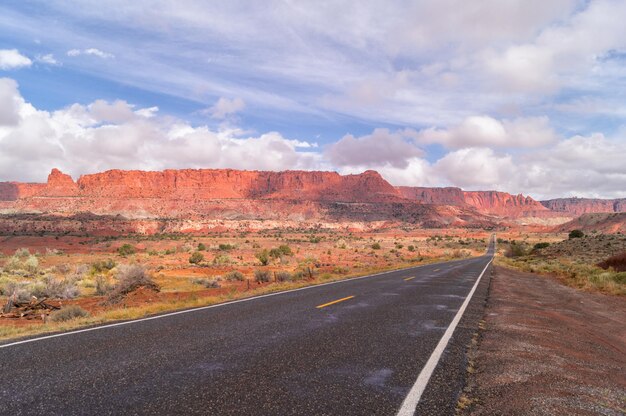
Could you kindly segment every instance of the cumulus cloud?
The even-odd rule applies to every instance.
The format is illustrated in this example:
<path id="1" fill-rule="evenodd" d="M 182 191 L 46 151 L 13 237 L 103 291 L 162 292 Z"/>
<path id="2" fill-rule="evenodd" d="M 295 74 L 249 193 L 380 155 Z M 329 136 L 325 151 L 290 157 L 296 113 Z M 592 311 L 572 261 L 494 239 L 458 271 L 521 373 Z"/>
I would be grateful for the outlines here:
<path id="1" fill-rule="evenodd" d="M 471 188 L 481 187 L 498 188 L 502 189 L 501 184 L 507 183 L 510 176 L 515 174 L 512 168 L 514 165 L 511 155 L 499 155 L 489 148 L 465 148 L 448 153 L 434 164 L 434 171 L 450 183 L 460 187 Z"/>
<path id="2" fill-rule="evenodd" d="M 32 61 L 27 57 L 23 55 L 16 49 L 0 49 L 0 70 L 7 70 L 16 69 L 24 67 L 28 67 L 32 65 Z"/>
<path id="3" fill-rule="evenodd" d="M 67 51 L 67 56 L 72 57 L 76 57 L 82 55 L 89 55 L 98 57 L 104 59 L 111 59 L 115 57 L 112 53 L 105 52 L 99 49 L 95 48 L 89 48 L 85 49 L 72 49 Z"/>
<path id="4" fill-rule="evenodd" d="M 11 126 L 17 124 L 20 118 L 19 113 L 20 108 L 23 103 L 22 99 L 18 92 L 18 85 L 14 80 L 7 78 L 0 78 L 0 125 Z"/>
<path id="5" fill-rule="evenodd" d="M 349 166 L 382 166 L 389 165 L 395 168 L 406 168 L 411 158 L 417 157 L 423 155 L 422 151 L 414 145 L 406 141 L 404 137 L 413 132 L 401 131 L 391 132 L 387 129 L 382 128 L 373 130 L 372 134 L 359 137 L 355 137 L 351 134 L 346 135 L 327 149 L 326 155 L 333 164 L 340 167 Z"/>
<path id="6" fill-rule="evenodd" d="M 288 169 L 314 169 L 324 164 L 317 153 L 300 151 L 298 148 L 315 145 L 301 141 L 288 139 L 276 132 L 244 137 L 241 131 L 233 129 L 212 130 L 206 126 L 193 126 L 182 120 L 170 117 L 159 117 L 156 107 L 133 111 L 133 106 L 122 100 L 111 102 L 99 100 L 87 105 L 75 104 L 53 112 L 39 110 L 22 98 L 13 80 L 1 79 L 0 84 L 0 119 L 4 126 L 0 125 L 0 180 L 42 181 L 52 167 L 59 167 L 75 176 L 115 168 L 124 169 L 207 168 L 223 167 L 245 169 L 283 170 Z"/>
<path id="7" fill-rule="evenodd" d="M 555 141 L 558 137 L 551 126 L 547 117 L 539 117 L 519 118 L 512 120 L 504 120 L 500 121 L 488 116 L 472 116 L 465 119 L 458 125 L 450 128 L 444 129 L 431 128 L 420 131 L 415 135 L 415 139 L 418 143 L 425 144 L 437 143 L 452 148 L 489 146 L 500 147 L 536 147 L 545 145 Z"/>
<path id="8" fill-rule="evenodd" d="M 245 104 L 244 100 L 240 98 L 236 98 L 230 99 L 224 97 L 220 97 L 216 104 L 208 109 L 201 112 L 205 114 L 209 114 L 212 118 L 217 119 L 224 119 L 241 111 L 245 108 Z"/>

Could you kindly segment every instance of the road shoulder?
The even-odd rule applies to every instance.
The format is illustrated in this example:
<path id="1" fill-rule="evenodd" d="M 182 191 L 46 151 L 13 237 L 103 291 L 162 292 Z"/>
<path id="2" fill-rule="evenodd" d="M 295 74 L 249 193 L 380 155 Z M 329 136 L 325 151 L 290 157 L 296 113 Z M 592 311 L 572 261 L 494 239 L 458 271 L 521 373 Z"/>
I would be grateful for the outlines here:
<path id="1" fill-rule="evenodd" d="M 564 286 L 552 278 L 495 267 L 483 325 L 468 355 L 468 382 L 458 407 L 459 413 L 472 415 L 561 414 L 585 415 L 590 414 L 616 415 L 625 413 L 626 381 L 623 371 L 626 366 L 626 298 L 584 292 Z"/>

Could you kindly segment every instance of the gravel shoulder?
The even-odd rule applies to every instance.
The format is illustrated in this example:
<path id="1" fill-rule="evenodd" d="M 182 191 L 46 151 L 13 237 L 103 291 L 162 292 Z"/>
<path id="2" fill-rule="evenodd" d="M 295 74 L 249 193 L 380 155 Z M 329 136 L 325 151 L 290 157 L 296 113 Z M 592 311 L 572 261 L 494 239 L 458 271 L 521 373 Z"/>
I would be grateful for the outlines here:
<path id="1" fill-rule="evenodd" d="M 553 278 L 496 267 L 491 283 L 490 294 L 486 309 L 483 328 L 478 337 L 478 345 L 469 349 L 470 374 L 464 395 L 464 404 L 458 413 L 476 415 L 621 415 L 626 414 L 626 298 L 585 292 L 566 287 Z"/>

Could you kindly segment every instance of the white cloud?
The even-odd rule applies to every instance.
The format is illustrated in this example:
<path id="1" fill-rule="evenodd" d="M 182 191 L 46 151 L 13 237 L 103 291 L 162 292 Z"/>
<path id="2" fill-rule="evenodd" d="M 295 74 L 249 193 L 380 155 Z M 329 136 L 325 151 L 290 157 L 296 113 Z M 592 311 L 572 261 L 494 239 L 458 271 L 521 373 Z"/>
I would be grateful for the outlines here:
<path id="1" fill-rule="evenodd" d="M 16 49 L 0 49 L 0 70 L 7 70 L 16 69 L 24 67 L 28 67 L 32 65 L 32 61 L 27 57 L 23 55 Z"/>
<path id="2" fill-rule="evenodd" d="M 72 49 L 67 51 L 67 56 L 72 57 L 76 57 L 82 55 L 87 55 L 96 56 L 103 59 L 110 59 L 115 58 L 115 55 L 101 50 L 96 48 L 88 48 L 83 50 L 77 49 Z"/>
<path id="3" fill-rule="evenodd" d="M 554 142 L 558 137 L 551 127 L 547 117 L 539 117 L 519 118 L 512 120 L 504 120 L 500 121 L 488 116 L 472 116 L 463 120 L 459 125 L 446 129 L 429 128 L 418 132 L 415 136 L 415 140 L 419 143 L 425 144 L 438 143 L 451 148 L 490 146 L 497 147 L 514 147 L 521 148 L 542 146 Z"/>
<path id="4" fill-rule="evenodd" d="M 377 167 L 389 165 L 395 168 L 405 168 L 409 165 L 409 160 L 415 157 L 422 156 L 423 152 L 418 148 L 404 139 L 413 132 L 400 131 L 391 132 L 387 129 L 375 129 L 371 134 L 360 137 L 355 137 L 349 134 L 330 146 L 325 153 L 333 165 L 342 167 L 347 166 L 357 167 L 355 166 Z"/>
<path id="5" fill-rule="evenodd" d="M 56 59 L 53 54 L 47 54 L 43 55 L 37 55 L 36 57 L 36 61 L 39 62 L 50 65 L 58 65 L 60 64 Z"/>
<path id="6" fill-rule="evenodd" d="M 133 105 L 121 100 L 110 102 L 99 100 L 86 106 L 77 104 L 52 112 L 38 110 L 22 98 L 13 80 L 0 79 L 0 119 L 4 126 L 0 125 L 0 180 L 42 181 L 52 167 L 57 167 L 76 176 L 115 168 L 124 169 L 213 168 L 265 169 L 270 170 L 301 169 L 314 169 L 324 165 L 318 153 L 298 151 L 302 147 L 315 147 L 313 143 L 288 139 L 275 132 L 254 136 L 242 137 L 242 132 L 236 129 L 215 131 L 205 126 L 193 126 L 179 119 L 157 116 L 155 107 L 133 111 Z"/>
<path id="7" fill-rule="evenodd" d="M 18 124 L 20 117 L 19 112 L 20 108 L 23 104 L 23 100 L 19 94 L 17 84 L 14 80 L 7 78 L 0 78 L 0 126 L 12 126 Z"/>
<path id="8" fill-rule="evenodd" d="M 422 134 L 409 129 L 393 131 L 377 128 L 370 134 L 359 137 L 347 135 L 323 153 L 315 151 L 316 144 L 301 140 L 288 139 L 276 132 L 255 135 L 237 128 L 212 129 L 207 126 L 195 126 L 174 117 L 160 115 L 157 108 L 137 108 L 122 100 L 110 102 L 98 100 L 88 105 L 75 104 L 53 112 L 39 110 L 23 99 L 14 80 L 0 78 L 0 180 L 43 181 L 51 168 L 57 167 L 75 176 L 111 169 L 224 168 L 279 170 L 293 169 L 316 170 L 338 169 L 341 173 L 355 173 L 374 168 L 394 185 L 433 186 L 459 186 L 469 190 L 499 190 L 533 195 L 538 198 L 579 195 L 591 197 L 624 197 L 626 178 L 626 141 L 623 136 L 607 137 L 601 134 L 577 136 L 536 147 L 512 149 L 505 148 L 500 152 L 483 146 L 456 148 L 432 162 L 427 161 L 419 148 L 409 141 Z M 502 130 L 508 135 L 521 137 L 529 131 L 536 131 L 535 122 L 545 129 L 547 120 L 491 122 L 488 138 L 499 137 Z"/>
<path id="9" fill-rule="evenodd" d="M 508 184 L 508 178 L 512 175 L 516 175 L 513 168 L 513 161 L 511 155 L 498 155 L 492 149 L 486 148 L 467 148 L 454 151 L 446 155 L 435 163 L 433 167 L 435 172 L 452 184 L 465 188 L 487 187 L 491 189 L 505 189 L 502 184 Z"/>
<path id="10" fill-rule="evenodd" d="M 606 52 L 623 49 L 626 45 L 626 27 L 623 23 L 623 17 L 626 13 L 626 1 L 618 0 L 597 0 L 588 3 L 586 7 L 563 24 L 548 26 L 531 42 L 509 46 L 502 52 L 496 52 L 490 47 L 483 57 L 486 69 L 499 78 L 501 87 L 524 92 L 551 92 L 568 83 L 575 73 L 589 73 Z"/>
<path id="11" fill-rule="evenodd" d="M 210 114 L 212 118 L 217 119 L 224 119 L 241 111 L 245 109 L 245 104 L 244 100 L 240 98 L 229 99 L 221 96 L 215 105 L 206 110 L 201 112 Z"/>

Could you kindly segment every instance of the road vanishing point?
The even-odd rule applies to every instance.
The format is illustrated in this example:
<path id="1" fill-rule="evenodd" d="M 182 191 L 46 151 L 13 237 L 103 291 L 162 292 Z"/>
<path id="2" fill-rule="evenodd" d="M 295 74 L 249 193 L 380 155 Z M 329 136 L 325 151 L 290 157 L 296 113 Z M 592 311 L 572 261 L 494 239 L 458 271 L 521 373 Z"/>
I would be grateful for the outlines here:
<path id="1" fill-rule="evenodd" d="M 453 414 L 462 389 L 467 366 L 465 352 L 482 316 L 490 278 L 490 265 L 494 251 L 493 240 L 486 254 L 480 257 L 427 265 L 340 281 L 125 322 L 0 344 L 0 415 L 11 415 L 406 415 Z"/>

